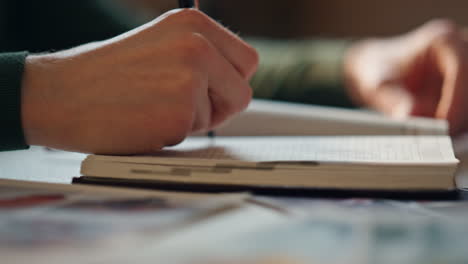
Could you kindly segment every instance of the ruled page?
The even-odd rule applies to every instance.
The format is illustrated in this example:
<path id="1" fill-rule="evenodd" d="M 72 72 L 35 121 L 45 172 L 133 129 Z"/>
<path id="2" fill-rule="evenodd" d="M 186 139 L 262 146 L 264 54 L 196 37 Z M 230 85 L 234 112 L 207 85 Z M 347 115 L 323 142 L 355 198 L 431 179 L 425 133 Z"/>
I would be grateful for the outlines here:
<path id="1" fill-rule="evenodd" d="M 166 157 L 213 159 L 250 161 L 260 162 L 265 161 L 322 161 L 345 162 L 413 162 L 418 163 L 422 162 L 449 163 L 457 161 L 454 156 L 450 138 L 446 136 L 349 136 L 343 137 L 325 136 L 323 137 L 223 137 L 212 140 L 204 138 L 190 138 L 177 147 L 170 148 L 158 155 Z"/>

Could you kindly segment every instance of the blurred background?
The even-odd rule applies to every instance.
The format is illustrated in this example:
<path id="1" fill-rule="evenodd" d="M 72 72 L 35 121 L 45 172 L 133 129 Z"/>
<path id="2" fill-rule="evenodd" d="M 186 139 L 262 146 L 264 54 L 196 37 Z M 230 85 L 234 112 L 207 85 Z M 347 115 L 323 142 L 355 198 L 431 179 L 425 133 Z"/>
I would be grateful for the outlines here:
<path id="1" fill-rule="evenodd" d="M 355 0 L 351 1 L 337 0 L 289 0 L 285 1 L 269 0 L 200 0 L 202 9 L 228 27 L 244 36 L 261 36 L 279 38 L 331 37 L 350 37 L 355 38 L 371 36 L 381 36 L 397 34 L 410 30 L 433 18 L 449 18 L 463 25 L 468 25 L 468 0 Z M 177 7 L 177 0 L 110 0 L 124 2 L 132 10 L 149 19 L 167 10 Z"/>

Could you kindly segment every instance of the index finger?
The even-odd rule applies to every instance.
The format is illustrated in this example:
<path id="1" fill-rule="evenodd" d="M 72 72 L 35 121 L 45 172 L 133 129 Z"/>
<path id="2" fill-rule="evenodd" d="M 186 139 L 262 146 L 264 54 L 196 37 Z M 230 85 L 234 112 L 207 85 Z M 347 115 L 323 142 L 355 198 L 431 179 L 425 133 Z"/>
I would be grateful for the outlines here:
<path id="1" fill-rule="evenodd" d="M 444 80 L 440 100 L 438 104 L 435 117 L 439 118 L 443 118 L 448 120 L 450 124 L 450 130 L 451 134 L 459 134 L 468 127 L 468 115 L 466 115 L 466 109 L 468 94 L 468 77 L 465 73 L 468 69 L 468 42 L 455 38 L 450 38 L 439 46 L 440 52 L 437 53 L 440 69 L 444 76 Z"/>
<path id="2" fill-rule="evenodd" d="M 250 79 L 257 69 L 259 58 L 258 54 L 255 49 L 244 41 L 239 37 L 200 11 L 193 9 L 176 9 L 165 14 L 159 19 L 159 30 L 169 30 L 174 33 L 174 25 L 180 31 L 178 32 L 188 31 L 201 34 L 213 44 L 220 52 L 237 70 L 245 79 Z"/>

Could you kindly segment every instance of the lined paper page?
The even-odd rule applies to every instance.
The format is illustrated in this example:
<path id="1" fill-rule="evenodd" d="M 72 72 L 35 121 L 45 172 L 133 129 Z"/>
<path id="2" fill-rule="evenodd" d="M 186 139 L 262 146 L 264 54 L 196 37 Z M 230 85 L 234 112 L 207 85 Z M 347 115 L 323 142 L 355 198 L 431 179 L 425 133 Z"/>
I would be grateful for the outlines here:
<path id="1" fill-rule="evenodd" d="M 450 137 L 444 136 L 361 136 L 339 137 L 328 136 L 323 137 L 222 137 L 212 140 L 205 138 L 190 138 L 177 147 L 171 148 L 157 155 L 165 157 L 234 160 L 253 161 L 257 162 L 268 161 L 316 161 L 349 162 L 380 162 L 405 163 L 410 162 L 419 163 L 423 162 L 444 163 L 451 163 L 456 162 L 452 149 Z"/>

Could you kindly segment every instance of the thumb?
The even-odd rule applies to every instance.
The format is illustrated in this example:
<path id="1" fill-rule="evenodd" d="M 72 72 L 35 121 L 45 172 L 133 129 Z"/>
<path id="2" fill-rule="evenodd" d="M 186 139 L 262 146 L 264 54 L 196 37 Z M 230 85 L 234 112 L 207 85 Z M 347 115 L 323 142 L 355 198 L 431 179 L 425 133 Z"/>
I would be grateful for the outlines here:
<path id="1" fill-rule="evenodd" d="M 370 99 L 370 105 L 374 108 L 396 119 L 403 119 L 407 117 L 412 114 L 414 105 L 414 101 L 412 96 L 402 84 L 398 83 L 382 84 L 375 92 Z"/>

